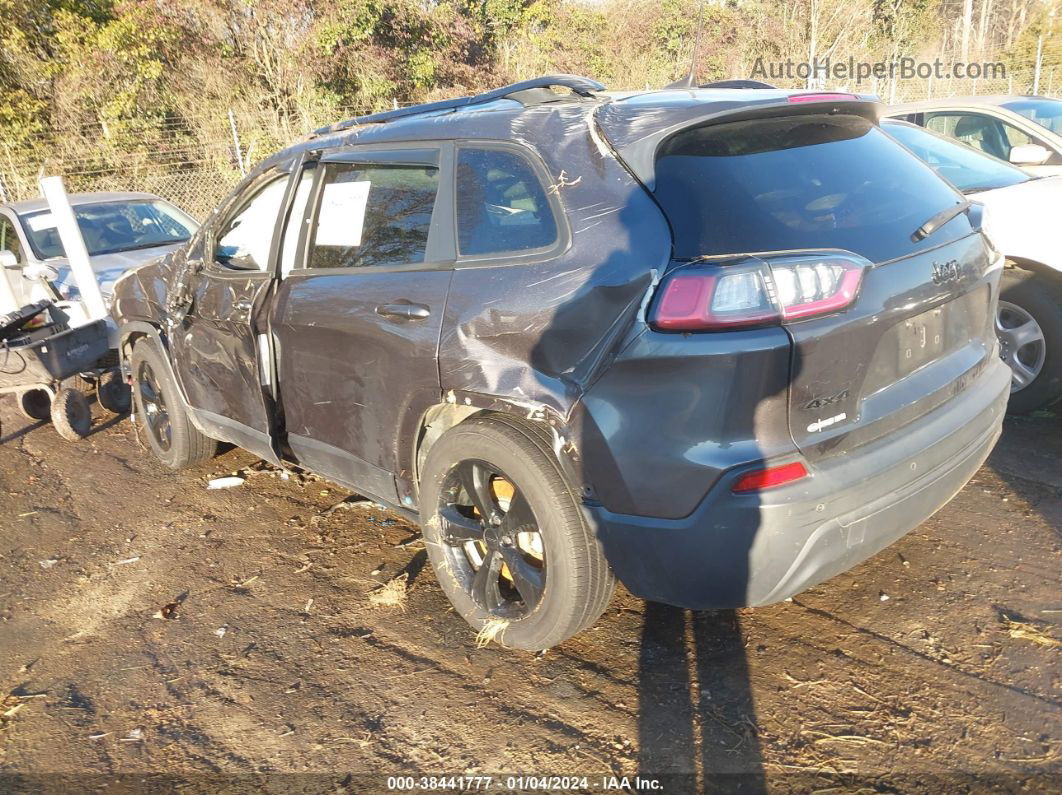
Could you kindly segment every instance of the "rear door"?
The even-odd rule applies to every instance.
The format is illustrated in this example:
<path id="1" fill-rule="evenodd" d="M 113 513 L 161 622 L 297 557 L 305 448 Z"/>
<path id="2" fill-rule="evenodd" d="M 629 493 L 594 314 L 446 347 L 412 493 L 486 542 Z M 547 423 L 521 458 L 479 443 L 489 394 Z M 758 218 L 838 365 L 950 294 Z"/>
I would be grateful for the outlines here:
<path id="1" fill-rule="evenodd" d="M 963 202 L 963 197 L 924 164 L 865 118 L 825 115 L 780 117 L 704 127 L 680 134 L 663 147 L 656 164 L 657 195 L 675 230 L 675 253 L 680 258 L 752 252 L 773 266 L 781 302 L 789 291 L 813 305 L 830 277 L 822 254 L 840 252 L 863 270 L 855 300 L 842 311 L 815 314 L 785 323 L 792 342 L 789 397 L 790 432 L 797 446 L 810 459 L 847 451 L 905 425 L 950 399 L 970 375 L 988 362 L 995 346 L 991 308 L 997 275 L 973 220 L 962 212 L 925 238 L 914 233 L 932 217 Z"/>
<path id="2" fill-rule="evenodd" d="M 278 394 L 291 454 L 303 465 L 362 493 L 393 502 L 398 499 L 395 475 L 410 483 L 413 477 L 400 463 L 409 459 L 421 414 L 441 398 L 437 353 L 441 325 L 454 259 L 452 212 L 441 186 L 451 170 L 452 146 L 419 144 L 396 148 L 362 148 L 324 154 L 302 183 L 310 185 L 301 229 L 288 228 L 280 283 L 270 323 L 276 348 Z M 287 239 L 298 239 L 289 250 Z"/>

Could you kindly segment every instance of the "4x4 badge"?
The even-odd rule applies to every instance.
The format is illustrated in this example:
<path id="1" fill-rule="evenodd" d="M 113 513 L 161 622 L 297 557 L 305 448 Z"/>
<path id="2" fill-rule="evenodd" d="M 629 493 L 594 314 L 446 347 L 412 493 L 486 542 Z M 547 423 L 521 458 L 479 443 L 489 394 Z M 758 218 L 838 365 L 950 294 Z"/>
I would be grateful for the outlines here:
<path id="1" fill-rule="evenodd" d="M 836 404 L 848 398 L 850 391 L 846 389 L 832 396 L 826 396 L 815 398 L 804 405 L 804 410 L 816 410 L 831 405 Z"/>

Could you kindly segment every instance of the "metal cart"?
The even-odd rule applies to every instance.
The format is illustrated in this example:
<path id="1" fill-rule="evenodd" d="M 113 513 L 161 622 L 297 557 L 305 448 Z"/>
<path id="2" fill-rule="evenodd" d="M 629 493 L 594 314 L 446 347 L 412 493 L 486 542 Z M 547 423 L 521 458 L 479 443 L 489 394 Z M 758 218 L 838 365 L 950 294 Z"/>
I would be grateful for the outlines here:
<path id="1" fill-rule="evenodd" d="M 50 418 L 58 433 L 65 439 L 75 441 L 87 435 L 91 427 L 91 411 L 84 393 L 79 387 L 81 374 L 96 371 L 98 362 L 109 350 L 107 325 L 103 319 L 73 328 L 54 321 L 39 328 L 27 328 L 29 320 L 53 310 L 47 302 L 41 302 L 0 319 L 0 393 L 17 392 L 21 410 L 28 417 L 41 420 Z"/>

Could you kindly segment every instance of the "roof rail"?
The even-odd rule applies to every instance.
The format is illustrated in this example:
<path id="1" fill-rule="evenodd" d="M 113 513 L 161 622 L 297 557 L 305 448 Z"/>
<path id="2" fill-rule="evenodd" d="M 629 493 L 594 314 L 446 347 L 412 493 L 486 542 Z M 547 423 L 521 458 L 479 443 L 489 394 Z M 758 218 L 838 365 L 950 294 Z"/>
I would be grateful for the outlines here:
<path id="1" fill-rule="evenodd" d="M 428 103 L 357 117 L 314 130 L 314 136 L 345 130 L 357 125 L 381 123 L 431 112 L 454 110 L 472 105 L 482 104 L 510 97 L 526 104 L 536 104 L 534 89 L 548 89 L 554 87 L 564 87 L 581 96 L 588 97 L 605 89 L 604 85 L 591 79 L 567 74 L 547 75 L 516 83 L 476 95 Z M 523 92 L 529 92 L 518 98 L 514 96 Z"/>

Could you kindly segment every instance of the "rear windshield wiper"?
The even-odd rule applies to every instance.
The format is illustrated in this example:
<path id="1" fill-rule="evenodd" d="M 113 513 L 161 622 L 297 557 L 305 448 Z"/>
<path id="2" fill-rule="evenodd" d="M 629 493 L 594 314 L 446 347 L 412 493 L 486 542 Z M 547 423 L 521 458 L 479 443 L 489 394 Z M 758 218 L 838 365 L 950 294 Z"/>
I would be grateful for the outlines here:
<path id="1" fill-rule="evenodd" d="M 969 210 L 972 205 L 972 201 L 966 200 L 937 213 L 915 230 L 911 237 L 912 242 L 918 242 L 925 239 L 953 219 Z"/>

